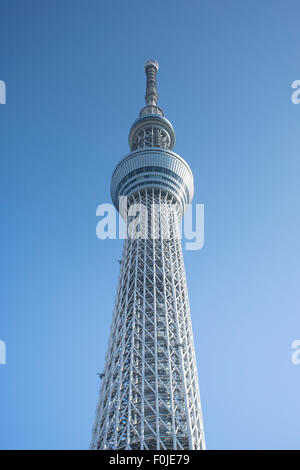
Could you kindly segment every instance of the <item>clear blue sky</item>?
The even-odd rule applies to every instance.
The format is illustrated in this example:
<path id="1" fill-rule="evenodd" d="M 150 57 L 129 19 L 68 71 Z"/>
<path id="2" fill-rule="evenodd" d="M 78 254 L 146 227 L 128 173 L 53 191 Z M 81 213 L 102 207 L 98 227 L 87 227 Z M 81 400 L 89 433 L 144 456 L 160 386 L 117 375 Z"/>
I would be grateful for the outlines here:
<path id="1" fill-rule="evenodd" d="M 97 205 L 110 200 L 110 179 L 115 164 L 128 152 L 127 133 L 144 102 L 145 82 L 143 63 L 152 56 L 160 62 L 158 81 L 159 103 L 174 126 L 178 138 L 174 150 L 185 158 L 193 170 L 195 181 L 194 202 L 205 204 L 205 247 L 199 252 L 184 252 L 193 322 L 207 445 L 208 449 L 300 448 L 300 367 L 291 363 L 291 341 L 300 339 L 299 262 L 300 219 L 299 211 L 300 131 L 300 106 L 291 104 L 291 83 L 299 78 L 300 8 L 299 1 L 184 1 L 17 0 L 1 0 L 0 77 L 7 84 L 7 105 L 0 105 L 1 273 L 0 338 L 7 344 L 7 365 L 0 365 L 0 449 L 88 448 L 98 395 L 99 379 L 96 372 L 102 371 L 117 284 L 122 241 L 100 241 L 95 236 Z"/>

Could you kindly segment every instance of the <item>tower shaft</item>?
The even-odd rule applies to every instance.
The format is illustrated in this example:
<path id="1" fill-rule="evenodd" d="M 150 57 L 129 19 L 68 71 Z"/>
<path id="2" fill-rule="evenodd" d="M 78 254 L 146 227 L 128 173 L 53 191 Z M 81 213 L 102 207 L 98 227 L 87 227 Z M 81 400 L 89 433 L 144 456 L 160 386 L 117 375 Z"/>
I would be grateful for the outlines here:
<path id="1" fill-rule="evenodd" d="M 118 289 L 101 393 L 93 435 L 92 448 L 99 449 L 201 449 L 205 447 L 189 305 L 181 244 L 178 229 L 178 214 L 180 210 L 176 199 L 164 191 L 149 188 L 138 193 L 129 200 L 129 213 L 135 216 L 135 223 L 141 227 L 138 237 L 125 240 Z"/>

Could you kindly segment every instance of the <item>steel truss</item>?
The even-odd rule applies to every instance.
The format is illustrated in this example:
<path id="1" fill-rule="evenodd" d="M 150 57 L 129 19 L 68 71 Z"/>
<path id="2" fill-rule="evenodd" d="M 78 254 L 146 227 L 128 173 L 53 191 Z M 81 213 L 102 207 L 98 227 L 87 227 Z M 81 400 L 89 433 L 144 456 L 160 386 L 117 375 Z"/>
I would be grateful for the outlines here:
<path id="1" fill-rule="evenodd" d="M 125 239 L 118 288 L 104 372 L 91 445 L 93 449 L 205 449 L 205 444 L 200 399 L 189 304 L 181 243 L 178 228 L 178 220 L 180 216 L 180 208 L 176 199 L 166 191 L 151 188 L 139 191 L 128 199 L 129 210 L 134 205 L 142 205 L 148 209 L 139 211 L 137 217 L 140 234 L 148 234 Z"/>

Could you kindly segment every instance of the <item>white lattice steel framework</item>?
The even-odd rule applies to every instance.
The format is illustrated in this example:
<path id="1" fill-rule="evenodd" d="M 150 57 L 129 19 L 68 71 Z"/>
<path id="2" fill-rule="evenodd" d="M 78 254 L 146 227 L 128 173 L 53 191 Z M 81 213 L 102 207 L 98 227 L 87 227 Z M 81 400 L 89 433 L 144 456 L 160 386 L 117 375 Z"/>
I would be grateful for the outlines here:
<path id="1" fill-rule="evenodd" d="M 183 213 L 185 205 L 191 201 L 193 193 L 193 182 L 191 170 L 183 159 L 163 146 L 154 148 L 145 142 L 143 147 L 132 152 L 119 163 L 113 175 L 112 184 L 112 198 L 130 226 L 132 220 L 137 231 L 130 233 L 124 244 L 118 288 L 104 372 L 91 445 L 91 449 L 205 449 L 205 444 L 196 364 L 185 273 L 178 222 Z M 136 129 L 141 132 L 142 125 L 146 127 L 157 118 L 170 135 L 170 142 L 175 143 L 175 135 L 171 124 L 164 118 L 161 110 L 156 105 L 156 73 L 158 66 L 155 61 L 147 61 L 146 66 L 147 79 L 146 106 L 151 107 L 148 117 L 145 108 L 131 130 L 129 141 L 136 142 L 134 135 Z M 120 196 L 127 196 L 121 207 L 118 202 Z M 148 90 L 154 83 L 154 91 Z M 153 112 L 153 108 L 158 108 L 158 113 Z"/>

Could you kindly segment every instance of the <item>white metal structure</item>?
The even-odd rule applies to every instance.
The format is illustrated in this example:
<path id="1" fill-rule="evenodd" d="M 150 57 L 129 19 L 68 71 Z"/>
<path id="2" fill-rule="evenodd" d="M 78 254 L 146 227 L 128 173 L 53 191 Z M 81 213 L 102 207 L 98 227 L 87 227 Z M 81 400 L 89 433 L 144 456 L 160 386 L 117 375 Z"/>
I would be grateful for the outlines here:
<path id="1" fill-rule="evenodd" d="M 116 206 L 128 223 L 129 233 L 124 245 L 116 302 L 91 445 L 91 449 L 205 449 L 205 444 L 196 364 L 184 265 L 178 223 L 183 214 L 185 206 L 191 202 L 193 195 L 193 178 L 191 170 L 185 161 L 171 150 L 175 142 L 175 134 L 172 126 L 157 105 L 156 76 L 158 63 L 150 59 L 145 65 L 147 78 L 146 107 L 140 112 L 140 117 L 132 126 L 129 137 L 131 153 L 118 164 L 113 174 L 111 188 L 112 198 Z M 130 229 L 132 220 L 135 230 Z"/>

